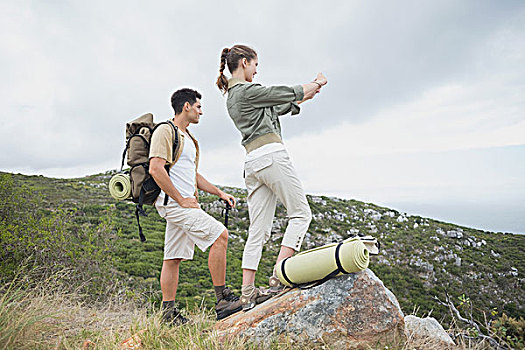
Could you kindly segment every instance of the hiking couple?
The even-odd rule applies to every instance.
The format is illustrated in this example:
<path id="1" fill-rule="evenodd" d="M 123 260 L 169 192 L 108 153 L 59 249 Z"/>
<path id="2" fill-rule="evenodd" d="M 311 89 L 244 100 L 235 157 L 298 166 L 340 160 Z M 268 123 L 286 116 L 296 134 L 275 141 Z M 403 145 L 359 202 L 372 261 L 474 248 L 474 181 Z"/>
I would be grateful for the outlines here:
<path id="1" fill-rule="evenodd" d="M 165 238 L 164 257 L 160 280 L 163 299 L 163 321 L 176 324 L 187 323 L 186 319 L 174 305 L 181 261 L 192 259 L 195 244 L 203 251 L 209 250 L 208 265 L 217 298 L 216 307 L 217 319 L 221 319 L 241 310 L 247 311 L 281 291 L 284 287 L 273 273 L 269 280 L 269 289 L 256 288 L 254 282 L 264 243 L 269 239 L 277 198 L 285 206 L 289 220 L 276 263 L 298 251 L 311 221 L 311 213 L 304 191 L 282 141 L 279 116 L 289 113 L 293 115 L 300 113 L 299 104 L 313 98 L 328 81 L 320 72 L 313 82 L 294 86 L 277 86 L 265 87 L 252 82 L 257 72 L 258 60 L 256 51 L 241 44 L 222 50 L 219 76 L 216 85 L 227 97 L 227 107 L 229 114 L 242 136 L 242 144 L 247 151 L 244 166 L 250 224 L 242 261 L 243 277 L 241 297 L 235 296 L 225 283 L 228 231 L 223 225 L 201 209 L 198 203 L 198 189 L 217 196 L 235 206 L 236 202 L 234 197 L 222 191 L 208 181 L 198 172 L 199 152 L 198 142 L 188 129 L 190 124 L 197 124 L 202 114 L 201 95 L 193 89 L 182 89 L 175 92 L 171 100 L 175 115 L 172 121 L 177 127 L 177 131 L 168 124 L 162 124 L 152 136 L 150 148 L 150 173 L 162 190 L 155 204 L 158 212 L 167 221 Z M 172 157 L 173 132 L 178 132 L 181 146 L 177 153 Z M 232 76 L 229 81 L 224 74 L 226 64 Z M 163 198 L 167 195 L 170 199 L 165 206 Z M 165 168 L 166 164 L 171 166 L 168 173 Z"/>

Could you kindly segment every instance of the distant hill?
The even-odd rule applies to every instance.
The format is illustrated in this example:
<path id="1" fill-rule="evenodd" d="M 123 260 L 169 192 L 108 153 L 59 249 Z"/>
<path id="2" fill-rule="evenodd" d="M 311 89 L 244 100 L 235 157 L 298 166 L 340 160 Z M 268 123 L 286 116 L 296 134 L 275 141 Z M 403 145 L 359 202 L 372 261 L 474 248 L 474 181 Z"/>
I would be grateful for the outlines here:
<path id="1" fill-rule="evenodd" d="M 446 318 L 449 311 L 435 301 L 434 296 L 444 300 L 446 292 L 455 300 L 470 300 L 478 317 L 493 310 L 499 314 L 504 313 L 514 317 L 525 317 L 524 304 L 525 236 L 476 230 L 418 216 L 413 216 L 369 203 L 322 196 L 307 196 L 314 216 L 303 245 L 304 250 L 359 234 L 369 234 L 378 238 L 382 249 L 379 255 L 372 258 L 370 267 L 398 298 L 405 313 L 410 313 L 417 307 L 420 314 L 431 312 L 435 318 Z M 113 249 L 115 266 L 137 293 L 148 290 L 158 291 L 165 223 L 157 214 L 153 207 L 148 207 L 149 216 L 140 219 L 148 242 L 139 242 L 133 203 L 113 201 L 106 186 L 113 172 L 108 172 L 76 179 L 60 179 L 12 174 L 15 186 L 26 186 L 36 193 L 41 193 L 45 199 L 42 204 L 47 211 L 59 208 L 73 212 L 72 219 L 77 225 L 96 225 L 106 221 L 118 239 Z M 227 283 L 237 289 L 241 288 L 241 257 L 249 223 L 245 190 L 227 187 L 223 189 L 239 198 L 238 207 L 230 212 Z M 192 306 L 203 302 L 211 306 L 214 302 L 212 285 L 207 269 L 207 255 L 196 249 L 195 260 L 181 264 L 181 275 L 178 294 L 179 301 Z M 266 285 L 287 222 L 284 207 L 279 204 L 273 226 L 271 239 L 265 247 L 256 283 Z M 215 197 L 202 193 L 200 199 L 203 209 L 221 221 L 224 205 Z"/>

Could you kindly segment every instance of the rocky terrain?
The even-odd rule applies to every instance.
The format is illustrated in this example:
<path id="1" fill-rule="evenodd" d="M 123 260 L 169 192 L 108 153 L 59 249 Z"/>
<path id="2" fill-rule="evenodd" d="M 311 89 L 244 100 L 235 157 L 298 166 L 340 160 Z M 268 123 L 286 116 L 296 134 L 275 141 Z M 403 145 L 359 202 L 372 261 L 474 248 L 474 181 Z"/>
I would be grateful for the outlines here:
<path id="1" fill-rule="evenodd" d="M 256 307 L 248 312 L 235 314 L 217 323 L 214 328 L 218 331 L 218 336 L 222 338 L 241 335 L 267 347 L 270 339 L 277 337 L 290 339 L 295 343 L 318 343 L 331 346 L 335 349 L 400 347 L 406 341 L 405 334 L 404 316 L 395 297 L 370 270 L 366 269 L 360 272 L 338 277 L 310 289 L 293 289 Z"/>

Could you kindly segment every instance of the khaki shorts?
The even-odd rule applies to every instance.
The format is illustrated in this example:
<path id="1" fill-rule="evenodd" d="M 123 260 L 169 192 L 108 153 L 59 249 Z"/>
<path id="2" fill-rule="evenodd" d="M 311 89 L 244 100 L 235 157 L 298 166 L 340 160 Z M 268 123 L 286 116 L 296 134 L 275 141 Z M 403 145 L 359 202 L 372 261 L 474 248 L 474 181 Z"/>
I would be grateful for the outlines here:
<path id="1" fill-rule="evenodd" d="M 215 242 L 222 232 L 226 230 L 224 225 L 199 208 L 184 208 L 179 206 L 177 202 L 170 200 L 167 206 L 163 206 L 163 199 L 159 198 L 155 205 L 159 215 L 167 221 L 165 237 L 164 254 L 164 260 L 177 259 L 184 259 L 189 260 L 193 258 L 194 250 L 196 244 L 203 252 Z"/>

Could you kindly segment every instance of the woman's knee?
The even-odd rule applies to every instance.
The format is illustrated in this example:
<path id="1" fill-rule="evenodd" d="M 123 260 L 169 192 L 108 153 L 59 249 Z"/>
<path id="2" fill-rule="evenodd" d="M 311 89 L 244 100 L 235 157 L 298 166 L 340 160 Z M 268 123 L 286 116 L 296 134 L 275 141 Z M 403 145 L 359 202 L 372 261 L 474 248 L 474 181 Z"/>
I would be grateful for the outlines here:
<path id="1" fill-rule="evenodd" d="M 248 233 L 248 237 L 246 243 L 246 245 L 250 245 L 261 246 L 269 239 L 271 235 L 271 231 L 270 229 L 266 230 L 262 230 L 258 228 L 252 229 L 254 228 L 250 228 Z"/>
<path id="2" fill-rule="evenodd" d="M 305 209 L 305 221 L 309 222 L 307 223 L 309 224 L 311 222 L 312 218 L 312 214 L 311 210 L 309 206 L 308 205 Z"/>
<path id="3" fill-rule="evenodd" d="M 310 206 L 304 206 L 300 212 L 293 218 L 290 219 L 294 219 L 298 220 L 308 226 L 310 223 L 312 219 L 312 213 L 310 208 L 308 207 Z"/>
<path id="4" fill-rule="evenodd" d="M 309 223 L 312 219 L 312 213 L 309 205 L 305 196 L 302 200 L 298 199 L 294 204 L 287 208 L 287 215 L 290 220 L 294 219 L 298 219 Z"/>

